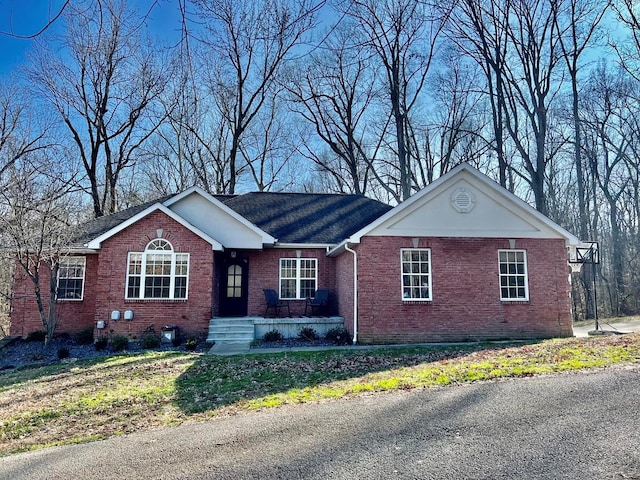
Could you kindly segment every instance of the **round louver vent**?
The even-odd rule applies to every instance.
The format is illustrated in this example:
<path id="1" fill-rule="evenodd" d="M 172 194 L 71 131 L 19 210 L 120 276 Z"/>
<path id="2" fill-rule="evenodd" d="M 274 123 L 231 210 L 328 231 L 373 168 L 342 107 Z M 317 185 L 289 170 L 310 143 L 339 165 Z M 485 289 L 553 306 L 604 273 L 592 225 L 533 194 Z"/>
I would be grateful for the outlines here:
<path id="1" fill-rule="evenodd" d="M 472 192 L 467 189 L 463 188 L 457 188 L 452 194 L 450 198 L 453 208 L 460 213 L 466 213 L 472 210 L 475 206 L 476 201 L 475 196 Z"/>

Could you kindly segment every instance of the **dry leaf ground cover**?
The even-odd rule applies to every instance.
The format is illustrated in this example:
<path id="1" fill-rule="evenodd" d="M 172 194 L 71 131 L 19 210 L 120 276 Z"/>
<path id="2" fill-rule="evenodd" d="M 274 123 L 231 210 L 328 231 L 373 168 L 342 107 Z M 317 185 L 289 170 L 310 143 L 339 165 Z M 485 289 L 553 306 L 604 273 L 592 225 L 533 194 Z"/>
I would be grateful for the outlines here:
<path id="1" fill-rule="evenodd" d="M 640 363 L 640 334 L 552 340 L 528 344 L 475 344 L 452 347 L 300 352 L 222 357 L 180 352 L 151 352 L 99 358 L 72 363 L 10 371 L 0 373 L 0 455 L 47 446 L 87 441 L 125 433 L 289 404 L 320 401 L 391 390 L 421 388 L 497 378 L 525 376 L 621 364 Z"/>

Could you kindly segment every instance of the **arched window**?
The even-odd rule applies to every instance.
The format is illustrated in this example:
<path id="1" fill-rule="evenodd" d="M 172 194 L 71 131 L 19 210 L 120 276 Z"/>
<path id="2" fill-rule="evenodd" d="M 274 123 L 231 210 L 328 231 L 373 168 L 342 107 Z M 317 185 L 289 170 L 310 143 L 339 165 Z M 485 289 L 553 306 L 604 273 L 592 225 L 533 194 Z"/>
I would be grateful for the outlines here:
<path id="1" fill-rule="evenodd" d="M 189 253 L 175 253 L 172 246 L 166 239 L 156 239 L 149 242 L 144 252 L 130 252 L 128 256 L 126 299 L 186 299 L 187 295 L 189 260 Z"/>

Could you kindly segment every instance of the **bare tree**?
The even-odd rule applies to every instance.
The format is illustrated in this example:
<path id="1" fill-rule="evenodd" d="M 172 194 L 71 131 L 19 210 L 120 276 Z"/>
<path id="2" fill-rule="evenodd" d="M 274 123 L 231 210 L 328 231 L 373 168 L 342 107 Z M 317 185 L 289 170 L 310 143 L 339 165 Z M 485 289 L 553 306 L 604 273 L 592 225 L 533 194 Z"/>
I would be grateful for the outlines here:
<path id="1" fill-rule="evenodd" d="M 5 83 L 0 85 L 0 189 L 5 187 L 5 175 L 14 165 L 16 161 L 41 149 L 49 147 L 44 141 L 49 127 L 42 123 L 36 128 L 32 128 L 33 116 L 29 105 L 24 96 L 24 89 L 16 83 Z"/>
<path id="2" fill-rule="evenodd" d="M 375 68 L 370 68 L 368 60 L 356 54 L 350 44 L 353 40 L 354 30 L 343 24 L 337 28 L 319 52 L 314 52 L 304 64 L 293 65 L 284 80 L 290 98 L 290 108 L 309 124 L 315 133 L 311 140 L 303 142 L 303 155 L 313 161 L 321 172 L 333 177 L 336 191 L 364 194 L 368 191 L 371 176 L 376 174 L 374 164 L 376 153 L 380 148 L 381 139 L 376 137 L 371 130 L 371 106 L 376 95 Z M 320 139 L 328 151 L 319 148 L 316 138 Z M 393 193 L 392 189 L 379 179 L 380 183 Z"/>
<path id="3" fill-rule="evenodd" d="M 68 26 L 58 43 L 64 53 L 56 54 L 42 45 L 29 70 L 29 76 L 36 88 L 53 106 L 68 129 L 83 164 L 96 218 L 118 210 L 118 183 L 126 169 L 135 163 L 138 150 L 157 128 L 161 121 L 161 113 L 154 111 L 154 106 L 165 85 L 165 73 L 155 62 L 157 57 L 141 42 L 141 19 L 130 10 L 124 0 L 91 0 L 77 5 L 69 5 L 63 14 Z"/>
<path id="4" fill-rule="evenodd" d="M 72 230 L 69 223 L 73 217 L 69 193 L 72 182 L 62 179 L 56 172 L 56 163 L 59 159 L 54 157 L 55 152 L 51 150 L 41 150 L 36 154 L 32 154 L 19 160 L 12 165 L 6 187 L 0 191 L 0 230 L 6 250 L 16 263 L 20 275 L 25 275 L 31 282 L 42 326 L 46 334 L 46 341 L 51 340 L 55 331 L 56 323 L 57 276 L 59 263 L 65 254 Z"/>
<path id="5" fill-rule="evenodd" d="M 224 121 L 216 112 L 215 94 L 199 86 L 199 77 L 194 77 L 195 73 L 189 64 L 191 56 L 183 56 L 179 69 L 181 73 L 170 85 L 161 101 L 167 119 L 144 146 L 142 171 L 149 180 L 151 190 L 162 195 L 183 190 L 196 184 L 211 193 L 225 192 L 228 188 L 228 177 L 225 146 L 228 142 L 229 134 Z"/>
<path id="6" fill-rule="evenodd" d="M 394 154 L 398 158 L 399 184 L 400 189 L 395 200 L 405 200 L 412 194 L 412 160 L 415 156 L 411 149 L 409 138 L 411 112 L 418 102 L 435 55 L 437 42 L 448 17 L 429 3 L 412 0 L 355 0 L 344 13 L 355 21 L 365 37 L 361 47 L 367 49 L 380 63 L 393 125 Z"/>
<path id="7" fill-rule="evenodd" d="M 548 163 L 553 160 L 555 151 L 548 144 L 550 105 L 561 87 L 561 79 L 557 67 L 562 57 L 557 33 L 553 28 L 557 12 L 544 0 L 512 0 L 509 26 L 507 33 L 513 52 L 505 65 L 506 71 L 506 126 L 524 165 L 527 175 L 522 177 L 529 183 L 534 196 L 536 208 L 543 214 L 547 213 L 547 202 L 545 188 L 545 177 Z"/>
<path id="8" fill-rule="evenodd" d="M 625 277 L 626 266 L 625 225 L 627 221 L 624 216 L 626 196 L 634 180 L 629 174 L 629 166 L 638 162 L 630 158 L 634 153 L 634 146 L 640 141 L 637 131 L 633 130 L 637 125 L 637 110 L 629 108 L 630 99 L 636 98 L 635 85 L 630 82 L 630 77 L 621 71 L 613 73 L 601 65 L 598 70 L 592 74 L 583 111 L 582 122 L 585 134 L 585 153 L 592 176 L 604 200 L 605 213 L 609 223 L 600 225 L 600 238 L 609 237 L 604 247 L 609 255 L 610 276 L 603 270 L 605 280 L 610 287 L 609 296 L 612 312 L 619 315 L 622 311 L 622 307 L 628 294 L 628 287 Z"/>
<path id="9" fill-rule="evenodd" d="M 194 0 L 209 33 L 203 41 L 208 50 L 205 63 L 209 73 L 208 83 L 211 94 L 215 96 L 217 112 L 228 131 L 229 145 L 224 144 L 225 162 L 228 166 L 228 181 L 220 193 L 234 193 L 238 182 L 238 176 L 247 165 L 241 161 L 242 143 L 246 132 L 272 97 L 277 75 L 294 48 L 300 45 L 304 35 L 314 26 L 314 16 L 321 3 L 315 4 L 310 0 L 293 1 L 285 0 Z"/>
<path id="10" fill-rule="evenodd" d="M 628 32 L 627 38 L 621 41 L 612 41 L 611 45 L 617 53 L 622 66 L 635 80 L 640 81 L 640 74 L 638 70 L 638 63 L 640 60 L 640 14 L 638 11 L 638 3 L 633 0 L 613 0 L 612 4 L 618 20 L 621 24 L 625 26 Z"/>
<path id="11" fill-rule="evenodd" d="M 581 58 L 586 50 L 592 46 L 592 41 L 596 35 L 598 27 L 610 6 L 609 2 L 604 2 L 593 0 L 552 0 L 552 7 L 557 10 L 554 16 L 555 27 L 557 31 L 559 44 L 567 67 L 571 84 L 572 113 L 574 136 L 574 163 L 576 171 L 576 180 L 579 220 L 578 224 L 580 238 L 588 239 L 589 234 L 588 230 L 587 191 L 585 187 L 585 176 L 582 155 L 582 142 L 580 118 L 580 101 L 578 75 L 581 68 Z"/>
<path id="12" fill-rule="evenodd" d="M 295 137 L 289 133 L 294 130 L 293 120 L 286 109 L 279 88 L 268 93 L 268 97 L 265 101 L 265 106 L 244 134 L 244 138 L 240 145 L 240 151 L 241 157 L 258 191 L 267 191 L 288 187 L 283 174 L 295 155 L 298 148 Z"/>
<path id="13" fill-rule="evenodd" d="M 457 165 L 464 162 L 479 166 L 490 145 L 490 141 L 484 138 L 485 122 L 481 104 L 482 96 L 478 94 L 478 67 L 468 60 L 460 59 L 458 52 L 447 48 L 446 54 L 440 56 L 439 71 L 429 83 L 432 104 L 428 118 L 429 123 L 426 127 L 419 129 L 412 128 L 410 137 L 416 157 L 416 164 L 413 174 L 416 178 L 411 183 L 421 187 L 430 183 Z M 419 139 L 424 136 L 422 143 Z"/>
<path id="14" fill-rule="evenodd" d="M 8 191 L 12 188 L 14 173 L 26 159 L 40 155 L 52 148 L 52 143 L 48 137 L 50 128 L 45 115 L 36 115 L 26 97 L 24 88 L 16 80 L 0 84 L 0 191 L 7 195 Z M 11 289 L 16 259 L 11 240 L 10 231 L 4 223 L 6 210 L 0 208 L 0 245 L 0 251 L 3 257 L 0 263 L 0 328 L 0 336 L 8 333 L 8 317 L 11 295 Z M 64 169 L 58 169 L 59 173 Z"/>
<path id="15" fill-rule="evenodd" d="M 506 68 L 508 48 L 508 23 L 510 12 L 510 2 L 498 2 L 491 0 L 461 0 L 453 11 L 452 20 L 448 25 L 448 36 L 461 50 L 465 54 L 476 61 L 481 68 L 486 82 L 486 92 L 491 110 L 493 137 L 492 145 L 497 157 L 499 184 L 506 188 L 513 187 L 507 184 L 509 163 L 505 151 L 505 113 L 506 105 L 505 96 Z"/>

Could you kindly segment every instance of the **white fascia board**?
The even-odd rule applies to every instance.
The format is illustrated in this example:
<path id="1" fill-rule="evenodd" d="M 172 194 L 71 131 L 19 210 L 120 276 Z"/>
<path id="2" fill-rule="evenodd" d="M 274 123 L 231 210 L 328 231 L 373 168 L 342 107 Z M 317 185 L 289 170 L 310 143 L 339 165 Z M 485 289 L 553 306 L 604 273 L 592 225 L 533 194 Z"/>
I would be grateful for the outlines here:
<path id="1" fill-rule="evenodd" d="M 157 202 L 146 209 L 92 240 L 85 245 L 87 248 L 97 250 L 101 248 L 102 242 L 108 239 L 152 213 L 156 211 L 161 211 L 193 233 L 209 243 L 214 251 L 224 251 L 223 245 L 191 224 L 162 204 Z"/>
<path id="2" fill-rule="evenodd" d="M 276 243 L 273 248 L 288 249 L 329 249 L 335 246 L 335 244 L 318 244 L 300 243 L 302 244 L 294 243 Z"/>
<path id="3" fill-rule="evenodd" d="M 361 238 L 411 206 L 415 204 L 455 176 L 460 172 L 465 171 L 489 188 L 495 193 L 503 197 L 507 200 L 506 205 L 512 203 L 517 205 L 527 213 L 532 216 L 565 239 L 567 245 L 575 245 L 581 243 L 578 238 L 559 225 L 554 222 L 518 197 L 500 186 L 494 181 L 471 166 L 465 163 L 459 165 L 418 192 L 411 197 L 390 210 L 380 217 L 354 234 L 348 239 L 348 243 L 360 243 Z M 341 244 L 329 253 L 331 253 L 338 248 Z M 346 239 L 343 243 L 347 243 Z"/>
<path id="4" fill-rule="evenodd" d="M 215 206 L 260 236 L 263 244 L 272 245 L 276 243 L 277 239 L 273 237 L 263 230 L 261 229 L 231 208 L 218 200 L 200 187 L 194 186 L 170 198 L 163 203 L 167 208 L 194 193 L 197 193 Z"/>

